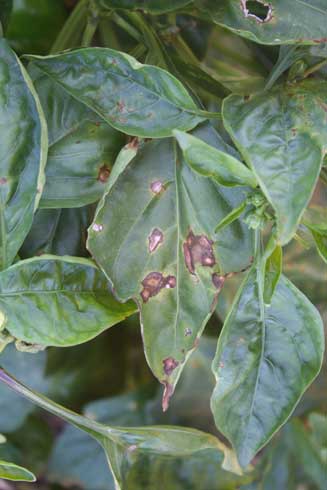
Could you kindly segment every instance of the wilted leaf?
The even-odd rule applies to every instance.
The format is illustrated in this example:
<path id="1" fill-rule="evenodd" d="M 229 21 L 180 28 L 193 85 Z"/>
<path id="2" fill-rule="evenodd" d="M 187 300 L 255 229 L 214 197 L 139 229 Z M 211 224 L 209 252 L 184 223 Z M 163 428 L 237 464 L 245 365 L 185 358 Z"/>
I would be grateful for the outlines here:
<path id="1" fill-rule="evenodd" d="M 88 248 L 113 285 L 118 298 L 123 301 L 133 297 L 140 304 L 144 346 L 147 360 L 156 377 L 165 385 L 164 408 L 168 407 L 168 401 L 185 363 L 196 346 L 203 329 L 213 310 L 217 292 L 215 279 L 222 273 L 241 270 L 250 263 L 252 252 L 250 233 L 238 220 L 216 236 L 214 232 L 216 223 L 241 201 L 240 191 L 221 187 L 212 181 L 193 172 L 185 162 L 174 140 L 166 139 L 146 143 L 117 179 L 100 204 L 93 224 L 89 230 Z M 196 134 L 215 147 L 228 152 L 228 147 L 209 125 L 198 130 Z"/>
<path id="2" fill-rule="evenodd" d="M 44 169 L 47 147 L 47 138 L 45 121 L 41 111 L 41 107 L 28 75 L 16 56 L 4 39 L 0 39 L 0 103 L 1 107 L 0 122 L 1 131 L 0 136 L 0 213 L 1 219 L 0 244 L 0 269 L 8 267 L 14 259 L 31 226 L 34 212 L 40 198 L 44 182 Z"/>
<path id="3" fill-rule="evenodd" d="M 107 48 L 86 48 L 67 53 L 46 57 L 32 57 L 33 64 L 75 98 L 90 108 L 108 122 L 113 127 L 131 135 L 154 138 L 169 136 L 173 129 L 190 130 L 207 117 L 207 113 L 199 110 L 184 87 L 174 76 L 160 68 L 149 65 L 143 65 L 127 54 Z"/>
<path id="4" fill-rule="evenodd" d="M 256 264 L 250 271 L 238 293 L 226 321 L 218 342 L 217 351 L 213 366 L 217 382 L 212 398 L 212 408 L 217 426 L 232 443 L 237 453 L 241 466 L 247 465 L 258 451 L 272 436 L 289 417 L 303 393 L 319 372 L 322 363 L 324 340 L 323 325 L 318 312 L 305 296 L 283 276 L 281 276 L 269 307 L 264 305 L 263 294 L 263 276 Z"/>
<path id="5" fill-rule="evenodd" d="M 111 326 L 121 321 L 136 311 L 136 305 L 132 302 L 122 304 L 115 300 L 111 292 L 110 286 L 105 277 L 92 262 L 85 259 L 69 257 L 60 258 L 55 256 L 46 255 L 39 258 L 34 258 L 21 261 L 4 271 L 0 275 L 0 309 L 4 315 L 4 321 L 3 326 L 16 338 L 30 344 L 36 344 L 44 346 L 65 346 L 78 344 L 89 340 Z"/>

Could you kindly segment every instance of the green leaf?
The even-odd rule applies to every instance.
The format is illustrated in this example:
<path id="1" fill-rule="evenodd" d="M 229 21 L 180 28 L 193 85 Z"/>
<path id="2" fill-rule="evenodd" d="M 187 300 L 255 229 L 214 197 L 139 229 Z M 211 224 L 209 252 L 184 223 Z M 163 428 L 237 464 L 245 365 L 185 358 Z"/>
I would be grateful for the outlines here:
<path id="1" fill-rule="evenodd" d="M 118 132 L 108 125 L 97 115 L 71 96 L 50 78 L 34 66 L 30 65 L 29 72 L 39 96 L 47 122 L 49 139 L 49 149 L 46 170 L 46 181 L 39 207 L 50 208 L 79 207 L 99 200 L 103 193 L 114 161 L 125 140 L 124 135 Z"/>
<path id="2" fill-rule="evenodd" d="M 31 226 L 34 212 L 40 198 L 44 182 L 44 169 L 47 147 L 47 141 L 46 126 L 39 102 L 30 80 L 25 70 L 4 39 L 0 39 L 0 103 L 2 108 L 0 116 L 0 125 L 1 129 L 0 138 L 0 269 L 8 267 L 15 257 Z"/>
<path id="3" fill-rule="evenodd" d="M 115 9 L 138 10 L 142 10 L 145 12 L 153 14 L 160 14 L 176 10 L 185 6 L 193 2 L 191 0 L 97 0 L 99 6 L 105 9 Z"/>
<path id="4" fill-rule="evenodd" d="M 16 338 L 30 344 L 37 344 L 43 346 L 64 346 L 75 345 L 89 340 L 111 326 L 121 321 L 136 311 L 136 305 L 132 302 L 122 304 L 118 303 L 112 295 L 108 281 L 92 262 L 85 259 L 66 257 L 61 258 L 49 255 L 18 262 L 0 274 L 0 308 L 5 318 L 3 326 Z"/>
<path id="5" fill-rule="evenodd" d="M 124 484 L 126 468 L 134 463 L 140 455 L 155 455 L 163 457 L 189 457 L 193 454 L 208 450 L 223 454 L 223 468 L 241 474 L 240 469 L 235 459 L 233 451 L 220 442 L 215 436 L 193 429 L 174 426 L 151 426 L 131 428 L 106 426 L 86 417 L 77 414 L 55 403 L 43 396 L 31 390 L 13 378 L 1 368 L 0 371 L 0 381 L 35 404 L 41 407 L 91 435 L 104 449 L 109 466 L 112 472 L 117 490 L 125 488 Z"/>
<path id="6" fill-rule="evenodd" d="M 271 300 L 279 281 L 282 272 L 283 262 L 283 257 L 282 246 L 276 245 L 266 259 L 265 269 L 264 288 L 264 301 L 266 305 L 270 304 Z M 274 242 L 275 245 L 275 239 Z"/>
<path id="7" fill-rule="evenodd" d="M 22 467 L 12 463 L 7 462 L 0 460 L 0 477 L 7 480 L 18 481 L 23 481 L 32 482 L 36 481 L 35 475 L 26 469 Z"/>
<path id="8" fill-rule="evenodd" d="M 285 277 L 281 276 L 269 307 L 264 305 L 263 294 L 263 274 L 258 266 L 254 265 L 247 276 L 236 297 L 220 335 L 213 367 L 217 383 L 212 398 L 212 409 L 217 427 L 229 439 L 236 451 L 241 466 L 246 466 L 258 451 L 287 420 L 307 387 L 317 375 L 322 364 L 324 345 L 323 324 L 318 312 L 305 296 Z"/>
<path id="9" fill-rule="evenodd" d="M 327 210 L 323 207 L 315 206 L 306 210 L 303 220 L 303 223 L 309 228 L 311 232 L 317 248 L 319 254 L 323 260 L 327 263 Z"/>
<path id="10" fill-rule="evenodd" d="M 219 184 L 227 186 L 233 186 L 246 185 L 256 187 L 257 183 L 256 179 L 251 170 L 234 157 L 215 148 L 207 144 L 198 138 L 186 133 L 174 129 L 173 134 L 178 142 L 186 161 L 194 171 L 205 177 L 208 177 L 215 181 Z"/>
<path id="11" fill-rule="evenodd" d="M 38 209 L 35 214 L 32 226 L 19 252 L 20 258 L 25 259 L 46 254 L 50 254 L 62 256 L 67 255 L 85 257 L 89 255 L 86 249 L 86 239 L 87 229 L 93 219 L 94 211 L 91 206 L 86 206 L 81 208 L 63 209 Z"/>
<path id="12" fill-rule="evenodd" d="M 193 128 L 208 116 L 198 108 L 184 87 L 174 76 L 160 68 L 149 65 L 143 65 L 127 54 L 107 48 L 85 48 L 62 54 L 45 57 L 29 57 L 38 68 L 71 95 L 98 114 L 113 127 L 131 135 L 154 138 L 169 136 L 173 129 L 189 130 Z"/>
<path id="13" fill-rule="evenodd" d="M 8 23 L 12 9 L 13 0 L 0 0 L 0 23 L 1 21 L 0 28 L 1 31 L 1 24 L 4 29 L 5 30 L 8 24 Z"/>
<path id="14" fill-rule="evenodd" d="M 263 44 L 309 44 L 322 43 L 326 41 L 327 6 L 324 0 L 295 0 L 247 1 L 222 0 L 217 3 L 215 0 L 196 0 L 194 4 L 214 22 L 231 30 L 235 33 L 253 41 Z"/>
<path id="15" fill-rule="evenodd" d="M 233 95 L 224 100 L 223 113 L 224 124 L 242 155 L 255 174 L 262 190 L 276 212 L 278 240 L 283 244 L 287 243 L 295 233 L 303 212 L 309 201 L 318 178 L 322 163 L 323 146 L 327 144 L 326 133 L 327 128 L 325 107 L 326 91 L 321 83 L 278 87 L 270 92 L 254 96 L 247 100 Z"/>
<path id="16" fill-rule="evenodd" d="M 237 222 L 216 237 L 214 233 L 216 222 L 230 212 L 240 201 L 239 191 L 222 187 L 212 181 L 193 172 L 183 159 L 174 139 L 146 142 L 136 156 L 119 176 L 99 205 L 93 224 L 89 230 L 88 247 L 96 261 L 113 284 L 117 296 L 122 302 L 133 297 L 140 306 L 144 346 L 147 360 L 154 374 L 165 386 L 163 405 L 165 409 L 185 363 L 197 344 L 199 338 L 213 310 L 217 293 L 215 281 L 218 275 L 225 272 L 241 270 L 249 264 L 252 253 L 251 238 L 246 227 Z M 208 124 L 196 131 L 196 135 L 223 151 L 228 151 L 228 147 Z"/>
<path id="17" fill-rule="evenodd" d="M 239 206 L 234 209 L 220 221 L 217 225 L 215 229 L 215 233 L 219 232 L 225 227 L 237 220 L 242 215 L 245 210 L 247 206 L 247 202 L 245 199 Z"/>

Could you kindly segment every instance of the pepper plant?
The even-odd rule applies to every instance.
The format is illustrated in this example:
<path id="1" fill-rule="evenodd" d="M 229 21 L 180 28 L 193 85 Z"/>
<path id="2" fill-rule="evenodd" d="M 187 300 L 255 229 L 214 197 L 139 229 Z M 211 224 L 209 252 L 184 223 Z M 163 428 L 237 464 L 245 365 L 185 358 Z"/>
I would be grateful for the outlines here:
<path id="1" fill-rule="evenodd" d="M 326 288 L 327 236 L 326 192 L 327 110 L 327 6 L 323 0 L 290 1 L 200 0 L 81 0 L 77 2 L 21 2 L 0 1 L 1 34 L 0 45 L 0 308 L 1 382 L 46 411 L 82 430 L 103 448 L 110 470 L 105 489 L 161 488 L 184 489 L 202 488 L 188 461 L 209 474 L 208 460 L 215 478 L 202 484 L 205 489 L 296 488 L 300 481 L 288 467 L 287 482 L 278 456 L 284 453 L 284 465 L 296 455 L 311 489 L 322 489 L 326 440 L 318 440 L 323 418 L 317 413 L 304 425 L 309 410 L 321 410 L 322 404 L 298 411 L 296 417 L 280 431 L 321 369 L 325 347 L 322 314 L 290 279 L 294 271 L 304 270 L 299 261 L 287 259 L 296 245 L 313 251 L 320 262 L 317 268 Z M 117 323 L 123 335 L 113 350 L 122 356 L 132 328 L 141 330 L 145 360 L 162 388 L 162 411 L 173 414 L 175 398 L 188 380 L 194 406 L 202 405 L 201 383 L 209 383 L 214 424 L 203 427 L 194 420 L 173 419 L 170 425 L 164 416 L 142 416 L 140 406 L 132 418 L 127 417 L 123 398 L 120 419 L 110 415 L 115 399 L 94 415 L 79 415 L 43 395 L 40 391 L 69 402 L 70 397 L 48 387 L 68 383 L 70 368 L 63 369 L 61 363 L 97 342 L 95 338 Z M 0 461 L 0 478 L 33 481 L 33 475 L 16 462 Z M 200 382 L 189 366 L 202 354 L 201 343 L 214 345 L 213 378 L 206 359 Z M 47 382 L 35 390 L 28 366 L 32 358 L 48 363 Z M 101 368 L 100 349 L 93 362 L 91 370 Z M 65 457 L 65 447 L 56 446 L 54 458 Z M 29 23 L 34 7 L 42 21 Z M 66 441 L 73 441 L 76 433 L 65 430 Z M 104 361 L 114 370 L 114 361 L 108 353 Z M 83 488 L 94 490 L 97 484 L 81 482 Z M 37 427 L 30 432 L 41 435 L 47 430 Z M 27 363 L 26 369 L 17 369 L 19 362 Z M 26 420 L 26 411 L 14 431 Z M 200 339 L 208 322 L 210 331 Z M 151 377 L 143 366 L 147 383 Z M 144 385 L 140 376 L 136 388 Z"/>

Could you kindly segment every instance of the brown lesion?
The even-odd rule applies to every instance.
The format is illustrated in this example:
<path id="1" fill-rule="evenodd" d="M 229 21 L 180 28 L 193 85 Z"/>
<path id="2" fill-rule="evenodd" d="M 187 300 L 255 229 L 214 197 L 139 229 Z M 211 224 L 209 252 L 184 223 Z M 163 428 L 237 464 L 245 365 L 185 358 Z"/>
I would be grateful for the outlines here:
<path id="1" fill-rule="evenodd" d="M 158 272 L 150 272 L 143 280 L 141 283 L 143 287 L 143 289 L 140 294 L 144 303 L 145 303 L 152 297 L 157 295 L 164 288 L 176 288 L 176 277 L 172 275 L 167 275 L 169 276 L 164 277 L 162 273 Z"/>
<path id="2" fill-rule="evenodd" d="M 109 167 L 104 164 L 99 168 L 97 180 L 101 182 L 102 183 L 106 183 L 108 180 L 111 172 Z"/>
<path id="3" fill-rule="evenodd" d="M 169 357 L 163 360 L 163 367 L 164 371 L 167 376 L 170 376 L 179 364 L 179 362 L 175 359 L 173 357 Z"/>
<path id="4" fill-rule="evenodd" d="M 164 185 L 160 180 L 156 180 L 151 183 L 150 186 L 151 191 L 155 194 L 159 194 L 163 189 L 164 191 Z"/>
<path id="5" fill-rule="evenodd" d="M 148 238 L 149 244 L 149 251 L 150 253 L 154 252 L 163 241 L 164 236 L 161 230 L 157 228 L 154 228 L 150 234 Z"/>
<path id="6" fill-rule="evenodd" d="M 195 235 L 191 229 L 183 245 L 183 249 L 185 262 L 187 268 L 191 274 L 195 274 L 195 268 L 197 264 L 207 267 L 213 267 L 216 263 L 213 248 L 213 241 L 204 235 Z"/>

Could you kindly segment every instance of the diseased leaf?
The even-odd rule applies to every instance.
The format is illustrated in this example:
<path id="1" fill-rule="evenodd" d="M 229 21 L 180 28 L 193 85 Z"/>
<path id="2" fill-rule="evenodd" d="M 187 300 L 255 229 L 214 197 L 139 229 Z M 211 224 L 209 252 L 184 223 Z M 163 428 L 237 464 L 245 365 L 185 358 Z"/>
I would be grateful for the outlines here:
<path id="1" fill-rule="evenodd" d="M 317 311 L 305 296 L 285 277 L 281 276 L 271 301 L 271 306 L 265 306 L 263 298 L 263 275 L 258 265 L 254 265 L 247 276 L 236 297 L 218 341 L 218 345 L 213 367 L 217 382 L 211 402 L 216 424 L 219 429 L 231 442 L 237 453 L 241 466 L 246 466 L 261 447 L 265 445 L 272 436 L 289 417 L 303 393 L 319 372 L 323 357 L 324 338 L 322 321 Z"/>
<path id="2" fill-rule="evenodd" d="M 31 226 L 34 212 L 39 202 L 44 182 L 44 169 L 47 147 L 47 141 L 46 126 L 39 102 L 30 80 L 25 70 L 4 39 L 0 39 L 0 173 L 0 270 L 8 267 L 14 259 Z"/>
<path id="3" fill-rule="evenodd" d="M 257 185 L 256 179 L 251 170 L 230 154 L 221 151 L 209 145 L 198 138 L 189 134 L 174 129 L 173 134 L 177 140 L 182 151 L 185 159 L 192 169 L 204 177 L 208 177 L 222 185 L 229 186 L 246 185 L 256 187 Z"/>
<path id="4" fill-rule="evenodd" d="M 97 0 L 100 7 L 107 9 L 115 9 L 138 10 L 142 9 L 145 13 L 146 12 L 153 14 L 160 14 L 176 10 L 189 4 L 192 3 L 192 0 Z"/>
<path id="5" fill-rule="evenodd" d="M 0 274 L 0 309 L 4 316 L 3 326 L 16 338 L 30 344 L 37 344 L 43 346 L 64 346 L 75 345 L 89 340 L 111 326 L 121 321 L 135 312 L 137 308 L 133 302 L 122 304 L 118 303 L 112 295 L 108 281 L 92 262 L 85 259 L 66 257 L 61 258 L 49 255 L 45 255 L 39 258 L 28 259 L 17 263 Z"/>
<path id="6" fill-rule="evenodd" d="M 171 74 L 160 68 L 149 65 L 143 65 L 127 54 L 107 48 L 85 48 L 62 54 L 45 57 L 31 57 L 33 64 L 75 98 L 90 108 L 99 115 L 113 127 L 131 135 L 154 138 L 170 136 L 173 129 L 189 130 L 193 128 L 208 116 L 207 112 L 199 110 L 181 83 Z"/>
<path id="7" fill-rule="evenodd" d="M 36 481 L 35 475 L 26 469 L 22 467 L 15 464 L 0 460 L 0 477 L 7 480 L 18 481 L 23 481 L 32 482 Z"/>
<path id="8" fill-rule="evenodd" d="M 248 165 L 253 169 L 262 190 L 276 212 L 278 238 L 282 244 L 287 243 L 295 233 L 299 222 L 313 192 L 321 168 L 323 151 L 327 144 L 326 132 L 327 128 L 326 109 L 327 93 L 323 84 L 314 82 L 278 87 L 270 92 L 254 96 L 247 100 L 233 95 L 225 99 L 223 106 L 223 117 L 225 126 Z"/>
<path id="9" fill-rule="evenodd" d="M 124 134 L 118 132 L 104 122 L 100 117 L 70 95 L 59 85 L 32 64 L 29 68 L 29 72 L 39 96 L 47 122 L 49 139 L 49 150 L 46 168 L 46 181 L 39 207 L 46 208 L 66 208 L 79 207 L 94 202 L 100 199 L 104 191 L 114 161 L 125 140 Z"/>
<path id="10" fill-rule="evenodd" d="M 216 236 L 214 230 L 217 222 L 239 204 L 242 197 L 239 191 L 222 187 L 212 181 L 193 172 L 184 161 L 175 141 L 170 139 L 145 143 L 136 156 L 119 176 L 99 205 L 93 224 L 89 230 L 88 247 L 95 259 L 112 283 L 117 296 L 122 302 L 134 297 L 140 306 L 144 346 L 148 363 L 155 375 L 165 386 L 163 405 L 165 409 L 185 363 L 196 346 L 203 329 L 213 310 L 217 293 L 218 276 L 227 272 L 241 270 L 249 264 L 252 253 L 251 238 L 247 228 L 237 221 Z M 196 135 L 220 150 L 228 152 L 228 147 L 210 125 L 197 129 Z"/>
<path id="11" fill-rule="evenodd" d="M 233 451 L 223 444 L 214 436 L 197 430 L 184 427 L 168 426 L 151 426 L 131 428 L 106 426 L 94 420 L 77 414 L 55 403 L 43 396 L 31 390 L 13 378 L 1 368 L 0 370 L 0 381 L 31 401 L 41 407 L 59 417 L 92 436 L 104 449 L 110 469 L 113 475 L 117 490 L 124 490 L 125 484 L 126 470 L 136 462 L 137 458 L 143 455 L 152 455 L 160 457 L 187 457 L 205 451 L 212 451 L 216 454 L 223 455 L 223 468 L 241 475 L 241 471 L 235 459 Z"/>
<path id="12" fill-rule="evenodd" d="M 251 1 L 242 0 L 238 1 L 230 0 L 195 0 L 196 6 L 214 22 L 233 31 L 237 34 L 259 43 L 266 44 L 313 44 L 326 42 L 327 5 L 324 0 L 271 0 L 270 2 L 265 0 Z"/>

